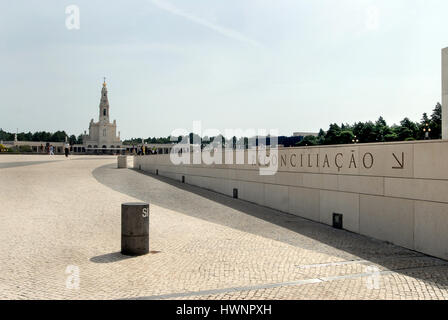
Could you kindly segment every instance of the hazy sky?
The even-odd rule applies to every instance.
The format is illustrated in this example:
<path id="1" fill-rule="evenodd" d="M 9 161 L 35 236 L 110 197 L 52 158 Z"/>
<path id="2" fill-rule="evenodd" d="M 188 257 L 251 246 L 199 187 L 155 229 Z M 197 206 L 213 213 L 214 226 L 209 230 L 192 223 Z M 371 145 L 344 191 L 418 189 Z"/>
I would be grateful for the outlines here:
<path id="1" fill-rule="evenodd" d="M 416 121 L 420 119 L 423 112 L 430 112 L 441 97 L 440 48 L 448 46 L 448 1 L 444 0 L 218 0 L 52 1 L 13 0 L 0 2 L 0 127 L 8 131 L 64 130 L 75 135 L 87 130 L 91 117 L 97 121 L 102 77 L 106 75 L 108 84 L 111 120 L 116 119 L 122 138 L 157 136 L 168 136 L 176 127 L 191 130 L 193 120 L 201 120 L 204 128 L 254 128 L 279 129 L 280 134 L 289 135 L 296 131 L 316 131 L 333 123 L 375 120 L 381 115 L 392 125 L 407 116 Z M 80 8 L 80 30 L 67 30 L 65 7 L 73 4 Z"/>

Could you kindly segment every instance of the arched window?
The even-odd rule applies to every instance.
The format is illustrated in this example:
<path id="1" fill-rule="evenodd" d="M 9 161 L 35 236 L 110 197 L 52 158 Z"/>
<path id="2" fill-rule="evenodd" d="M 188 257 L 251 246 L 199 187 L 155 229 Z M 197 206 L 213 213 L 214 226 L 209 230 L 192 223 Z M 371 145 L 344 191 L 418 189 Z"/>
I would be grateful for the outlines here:
<path id="1" fill-rule="evenodd" d="M 106 128 L 104 128 L 103 131 L 103 136 L 106 136 Z"/>
<path id="2" fill-rule="evenodd" d="M 103 116 L 106 116 L 106 109 L 103 109 Z"/>

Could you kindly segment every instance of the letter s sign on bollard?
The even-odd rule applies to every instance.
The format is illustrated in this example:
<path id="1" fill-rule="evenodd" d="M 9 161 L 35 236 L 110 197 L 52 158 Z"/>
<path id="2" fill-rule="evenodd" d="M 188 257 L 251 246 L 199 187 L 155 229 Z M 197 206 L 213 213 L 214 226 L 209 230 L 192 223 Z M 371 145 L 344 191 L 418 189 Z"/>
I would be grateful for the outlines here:
<path id="1" fill-rule="evenodd" d="M 149 211 L 148 213 L 149 209 L 147 208 L 143 208 L 142 212 L 142 216 L 143 218 L 147 218 L 149 215 Z"/>

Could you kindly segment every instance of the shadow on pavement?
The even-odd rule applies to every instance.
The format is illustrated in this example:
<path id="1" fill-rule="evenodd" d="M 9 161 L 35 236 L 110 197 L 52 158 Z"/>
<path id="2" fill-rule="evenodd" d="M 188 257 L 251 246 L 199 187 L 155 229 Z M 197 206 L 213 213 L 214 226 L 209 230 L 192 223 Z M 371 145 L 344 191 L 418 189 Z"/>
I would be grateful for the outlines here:
<path id="1" fill-rule="evenodd" d="M 298 247 L 323 253 L 346 260 L 367 260 L 372 263 L 416 278 L 420 278 L 426 281 L 437 282 L 438 286 L 448 287 L 447 261 L 427 256 L 421 253 L 344 230 L 335 229 L 329 226 L 286 213 L 241 200 L 164 177 L 154 175 L 138 170 L 117 170 L 114 165 L 105 165 L 95 169 L 92 173 L 96 180 L 116 191 L 149 203 L 210 222 L 286 243 Z M 431 268 L 438 266 L 446 266 L 439 269 L 436 276 Z"/>
<path id="2" fill-rule="evenodd" d="M 91 261 L 95 263 L 112 263 L 120 261 L 129 259 L 136 258 L 136 256 L 129 256 L 121 254 L 121 252 L 113 252 L 115 253 L 110 253 L 97 256 L 91 258 L 90 261 Z"/>
<path id="3" fill-rule="evenodd" d="M 24 166 L 28 166 L 46 163 L 55 162 L 59 162 L 63 160 L 49 160 L 47 161 L 33 161 L 15 162 L 4 162 L 0 163 L 0 169 L 7 168 L 19 167 Z"/>

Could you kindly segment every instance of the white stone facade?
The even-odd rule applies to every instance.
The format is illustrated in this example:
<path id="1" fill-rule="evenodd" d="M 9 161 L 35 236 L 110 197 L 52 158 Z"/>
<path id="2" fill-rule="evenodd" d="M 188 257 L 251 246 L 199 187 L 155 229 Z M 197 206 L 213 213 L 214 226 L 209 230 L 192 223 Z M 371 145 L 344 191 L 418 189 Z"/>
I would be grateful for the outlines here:
<path id="1" fill-rule="evenodd" d="M 110 112 L 108 99 L 107 92 L 107 87 L 105 81 L 103 85 L 99 107 L 99 121 L 95 122 L 91 119 L 89 127 L 89 134 L 84 136 L 83 145 L 89 150 L 97 150 L 99 149 L 114 150 L 118 149 L 122 147 L 122 143 L 120 139 L 120 136 L 116 134 L 116 130 L 117 126 L 115 120 L 111 123 L 109 119 Z"/>

